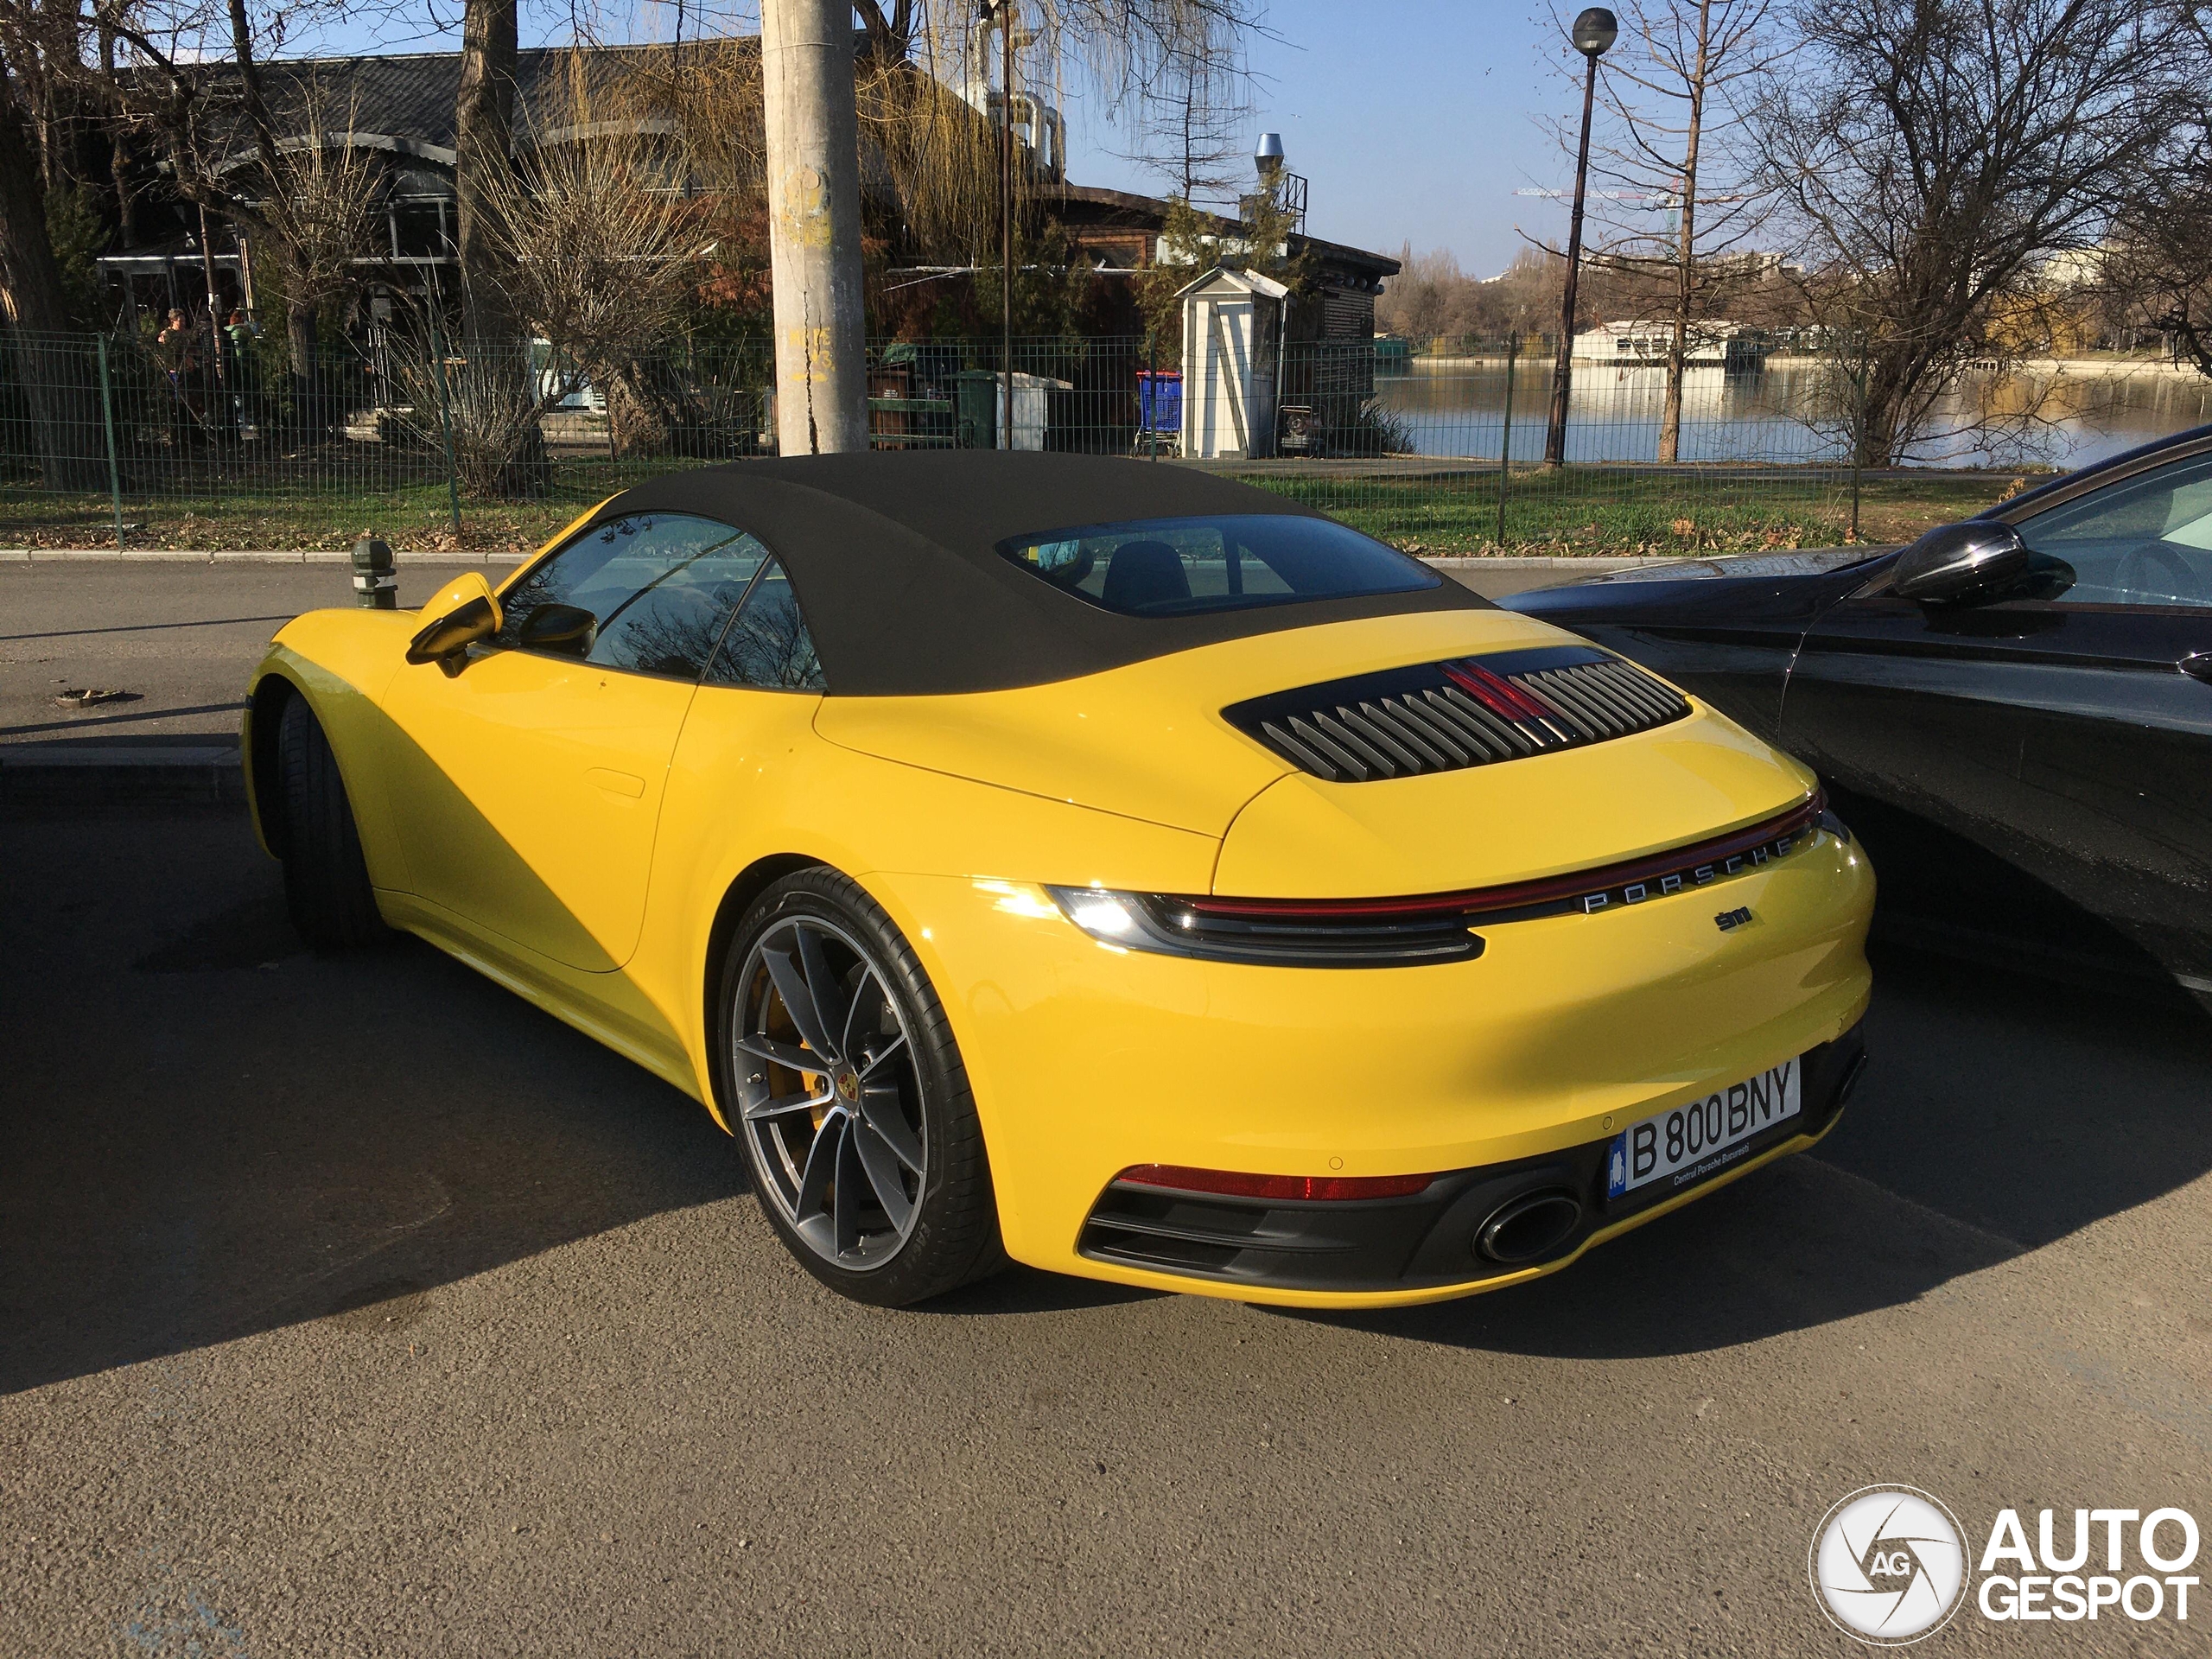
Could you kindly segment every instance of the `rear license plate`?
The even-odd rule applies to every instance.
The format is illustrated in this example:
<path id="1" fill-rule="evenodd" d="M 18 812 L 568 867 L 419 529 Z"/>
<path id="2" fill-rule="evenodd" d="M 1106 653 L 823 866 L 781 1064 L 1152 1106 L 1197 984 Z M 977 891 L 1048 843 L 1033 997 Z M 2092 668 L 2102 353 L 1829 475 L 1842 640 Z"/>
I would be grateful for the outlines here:
<path id="1" fill-rule="evenodd" d="M 1608 1199 L 1615 1198 L 1654 1183 L 1663 1183 L 1671 1190 L 1682 1189 L 1731 1166 L 1747 1154 L 1750 1142 L 1764 1131 L 1799 1114 L 1802 1106 L 1801 1062 L 1792 1058 L 1752 1078 L 1638 1122 L 1615 1137 L 1608 1158 Z"/>

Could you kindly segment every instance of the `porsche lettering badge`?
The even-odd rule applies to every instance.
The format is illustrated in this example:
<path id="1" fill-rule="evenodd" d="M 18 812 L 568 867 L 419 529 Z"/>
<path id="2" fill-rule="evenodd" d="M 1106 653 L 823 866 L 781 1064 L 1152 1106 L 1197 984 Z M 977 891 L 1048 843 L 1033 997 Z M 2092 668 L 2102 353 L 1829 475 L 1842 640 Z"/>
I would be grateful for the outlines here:
<path id="1" fill-rule="evenodd" d="M 1756 869 L 1789 854 L 1810 836 L 1811 830 L 1801 830 L 1721 859 L 1645 877 L 1640 880 L 1583 894 L 1578 902 L 1582 912 L 1586 914 L 1702 887 Z M 1726 919 L 1716 918 L 1725 931 L 1732 925 Z"/>

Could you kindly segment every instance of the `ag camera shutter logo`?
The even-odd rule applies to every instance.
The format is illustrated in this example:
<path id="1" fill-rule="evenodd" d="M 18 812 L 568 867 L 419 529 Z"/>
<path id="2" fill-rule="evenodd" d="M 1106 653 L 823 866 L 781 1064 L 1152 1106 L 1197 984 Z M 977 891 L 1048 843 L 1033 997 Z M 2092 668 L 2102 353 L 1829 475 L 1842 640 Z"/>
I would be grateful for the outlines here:
<path id="1" fill-rule="evenodd" d="M 1881 1485 L 1859 1489 L 1829 1510 L 1816 1530 L 1808 1559 L 1808 1574 L 1816 1601 L 1832 1622 L 1853 1638 L 1875 1646 L 1902 1646 L 1918 1641 L 1948 1623 L 1964 1599 L 1967 1565 L 1961 1529 L 1948 1510 L 1929 1494 L 1909 1486 Z"/>

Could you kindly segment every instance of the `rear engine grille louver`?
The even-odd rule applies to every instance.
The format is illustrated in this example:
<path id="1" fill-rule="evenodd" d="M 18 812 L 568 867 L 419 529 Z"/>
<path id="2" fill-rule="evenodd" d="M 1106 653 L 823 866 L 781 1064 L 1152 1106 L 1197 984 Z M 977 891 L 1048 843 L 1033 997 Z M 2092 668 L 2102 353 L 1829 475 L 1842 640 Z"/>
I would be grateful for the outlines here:
<path id="1" fill-rule="evenodd" d="M 1576 747 L 1650 729 L 1688 715 L 1690 708 L 1678 692 L 1628 661 L 1592 646 L 1559 646 L 1495 653 L 1356 677 L 1246 701 L 1222 710 L 1230 723 L 1301 770 L 1334 783 L 1378 780 L 1462 769 Z"/>

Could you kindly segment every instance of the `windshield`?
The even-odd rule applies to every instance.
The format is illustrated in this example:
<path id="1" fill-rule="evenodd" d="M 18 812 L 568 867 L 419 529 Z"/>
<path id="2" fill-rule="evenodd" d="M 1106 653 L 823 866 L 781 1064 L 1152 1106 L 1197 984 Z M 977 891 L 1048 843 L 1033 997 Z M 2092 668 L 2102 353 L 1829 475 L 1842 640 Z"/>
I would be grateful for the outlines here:
<path id="1" fill-rule="evenodd" d="M 1442 578 L 1418 561 L 1331 519 L 1288 514 L 1251 514 L 1163 518 L 1072 527 L 1002 542 L 1000 552 L 1046 581 L 1092 604 L 1127 615 L 1166 616 L 1249 608 L 1297 601 L 1414 591 L 1436 587 Z"/>

